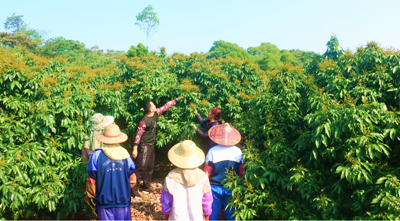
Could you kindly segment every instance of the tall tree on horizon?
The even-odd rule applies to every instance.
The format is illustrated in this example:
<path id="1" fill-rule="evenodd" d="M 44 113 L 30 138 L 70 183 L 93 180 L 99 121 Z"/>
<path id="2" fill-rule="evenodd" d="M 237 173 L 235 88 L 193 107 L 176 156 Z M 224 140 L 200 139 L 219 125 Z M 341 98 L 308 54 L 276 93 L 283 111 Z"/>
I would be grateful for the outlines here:
<path id="1" fill-rule="evenodd" d="M 155 33 L 157 28 L 159 24 L 159 19 L 158 21 L 157 15 L 153 10 L 154 8 L 150 5 L 149 5 L 141 12 L 136 16 L 137 21 L 134 25 L 138 25 L 140 29 L 144 31 L 146 33 L 147 41 L 147 48 L 148 46 L 148 42 L 150 35 Z"/>
<path id="2" fill-rule="evenodd" d="M 15 13 L 12 13 L 14 14 L 10 17 L 7 17 L 7 19 L 5 23 L 4 22 L 4 27 L 6 30 L 13 29 L 11 32 L 14 33 L 16 33 L 26 28 L 26 24 L 25 23 L 22 19 L 23 15 L 15 15 Z"/>

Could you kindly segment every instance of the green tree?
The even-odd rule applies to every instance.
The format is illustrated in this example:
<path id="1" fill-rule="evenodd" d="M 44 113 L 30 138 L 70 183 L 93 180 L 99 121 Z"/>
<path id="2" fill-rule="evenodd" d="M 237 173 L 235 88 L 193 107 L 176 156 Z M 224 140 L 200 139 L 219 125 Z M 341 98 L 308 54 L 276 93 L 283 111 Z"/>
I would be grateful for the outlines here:
<path id="1" fill-rule="evenodd" d="M 298 63 L 297 58 L 289 51 L 284 49 L 282 50 L 281 51 L 281 56 L 280 61 L 284 63 L 286 62 L 289 63 L 294 64 L 298 64 L 299 62 Z"/>
<path id="2" fill-rule="evenodd" d="M 255 56 L 265 55 L 269 53 L 272 54 L 279 54 L 280 52 L 280 51 L 277 46 L 272 44 L 268 42 L 268 43 L 263 42 L 263 43 L 259 44 L 261 45 L 257 47 L 249 47 L 247 50 L 249 53 Z"/>
<path id="3" fill-rule="evenodd" d="M 256 47 L 249 47 L 247 50 L 249 53 L 255 56 L 255 63 L 257 63 L 261 69 L 266 70 L 273 70 L 278 68 L 280 63 L 289 63 L 293 65 L 305 64 L 307 61 L 307 59 L 312 59 L 316 53 L 312 52 L 304 52 L 300 50 L 287 50 L 283 49 L 281 50 L 275 45 L 268 43 L 263 42 L 260 46 Z"/>
<path id="4" fill-rule="evenodd" d="M 368 43 L 366 47 L 358 48 L 356 54 L 349 51 L 342 53 L 337 39 L 331 38 L 327 45 L 328 49 L 324 56 L 317 56 L 303 67 L 304 74 L 285 65 L 280 68 L 275 74 L 267 75 L 269 90 L 259 93 L 248 105 L 246 120 L 239 129 L 250 133 L 241 135 L 249 142 L 243 150 L 245 174 L 243 180 L 232 176 L 227 179 L 227 185 L 232 192 L 232 201 L 227 205 L 234 207 L 237 220 L 264 219 L 341 219 L 385 219 L 396 220 L 400 219 L 399 164 L 398 160 L 400 135 L 399 94 L 399 53 L 392 50 L 383 50 L 374 42 Z"/>
<path id="5" fill-rule="evenodd" d="M 21 32 L 16 33 L 12 34 L 7 32 L 0 32 L 0 45 L 3 45 L 9 47 L 14 48 L 18 46 L 24 46 L 30 51 L 36 51 L 37 47 L 39 44 L 38 42 L 30 38 L 25 34 Z"/>
<path id="6" fill-rule="evenodd" d="M 48 56 L 54 57 L 55 56 L 62 56 L 66 57 L 70 61 L 76 60 L 79 58 L 77 57 L 82 58 L 89 53 L 91 53 L 89 49 L 85 48 L 85 44 L 78 41 L 70 40 L 68 40 L 63 37 L 58 37 L 47 40 L 44 45 L 41 49 L 41 54 Z"/>
<path id="7" fill-rule="evenodd" d="M 134 25 L 138 25 L 140 29 L 144 31 L 146 33 L 147 41 L 147 48 L 148 46 L 148 41 L 150 36 L 155 33 L 157 28 L 159 24 L 159 19 L 157 18 L 157 14 L 153 11 L 153 7 L 150 5 L 149 5 L 141 12 L 136 16 L 137 21 Z"/>
<path id="8" fill-rule="evenodd" d="M 161 47 L 160 50 L 160 52 L 158 54 L 159 57 L 164 58 L 167 56 L 166 49 L 165 47 Z"/>
<path id="9" fill-rule="evenodd" d="M 221 58 L 229 57 L 227 56 L 240 60 L 246 60 L 244 59 L 254 60 L 254 57 L 250 55 L 247 51 L 240 47 L 236 43 L 232 43 L 221 40 L 217 41 L 214 41 L 213 45 L 210 49 L 208 53 L 206 54 L 207 58 L 215 58 L 217 59 L 223 57 Z"/>
<path id="10" fill-rule="evenodd" d="M 39 46 L 43 44 L 45 40 L 45 36 L 47 35 L 46 31 L 42 30 L 32 29 L 30 29 L 26 27 L 26 26 L 21 29 L 20 33 L 24 34 L 30 39 L 31 39 L 36 42 Z"/>
<path id="11" fill-rule="evenodd" d="M 6 30 L 10 30 L 12 34 L 21 33 L 22 35 L 13 36 L 7 35 L 8 37 L 8 41 L 14 42 L 18 37 L 18 45 L 24 45 L 31 50 L 35 47 L 41 45 L 44 41 L 44 37 L 47 33 L 45 31 L 41 30 L 29 29 L 27 25 L 22 19 L 23 15 L 15 15 L 15 12 L 11 17 L 7 17 L 6 22 L 5 20 L 4 26 Z M 36 45 L 33 47 L 31 46 Z M 27 40 L 22 40 L 25 39 Z"/>
<path id="12" fill-rule="evenodd" d="M 131 46 L 126 55 L 128 57 L 141 57 L 149 55 L 149 53 L 148 48 L 141 43 L 139 43 L 136 48 L 134 45 Z"/>
<path id="13" fill-rule="evenodd" d="M 5 23 L 4 24 L 4 28 L 7 30 L 11 30 L 12 33 L 15 33 L 20 31 L 24 28 L 26 28 L 26 24 L 25 23 L 22 19 L 23 15 L 15 15 L 15 13 L 12 13 L 14 14 L 10 17 L 7 17 L 7 19 Z"/>
<path id="14" fill-rule="evenodd" d="M 293 50 L 289 50 L 296 58 L 298 60 L 302 63 L 304 64 L 314 59 L 316 59 L 314 58 L 320 54 L 314 52 L 308 51 L 308 52 L 297 49 L 291 49 Z"/>
<path id="15" fill-rule="evenodd" d="M 278 68 L 279 61 L 280 63 L 281 61 L 281 52 L 278 48 L 278 47 L 270 43 L 268 43 L 263 42 L 260 46 L 256 47 L 250 47 L 247 49 L 248 53 L 255 56 L 255 63 L 258 64 L 261 69 L 266 70 L 273 70 Z"/>
<path id="16" fill-rule="evenodd" d="M 329 59 L 338 60 L 339 57 L 343 54 L 344 54 L 344 50 L 339 46 L 339 41 L 335 35 L 332 35 L 331 38 L 326 45 L 327 47 L 327 51 L 322 55 L 325 57 Z"/>

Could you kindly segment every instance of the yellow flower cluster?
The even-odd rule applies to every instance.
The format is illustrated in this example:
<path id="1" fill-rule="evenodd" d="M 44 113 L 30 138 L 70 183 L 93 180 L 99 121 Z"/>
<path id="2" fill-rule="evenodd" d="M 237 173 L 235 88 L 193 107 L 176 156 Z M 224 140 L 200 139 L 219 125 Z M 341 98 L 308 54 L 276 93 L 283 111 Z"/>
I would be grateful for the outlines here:
<path id="1" fill-rule="evenodd" d="M 344 59 L 352 59 L 356 57 L 356 55 L 352 53 L 353 52 L 349 49 L 348 48 L 345 52 L 345 54 L 343 56 Z"/>
<path id="2" fill-rule="evenodd" d="M 318 68 L 324 70 L 328 68 L 332 68 L 336 67 L 337 63 L 338 62 L 336 62 L 331 59 L 324 59 L 322 62 L 318 63 Z"/>
<path id="3" fill-rule="evenodd" d="M 238 102 L 238 99 L 237 99 L 233 97 L 230 97 L 227 99 L 228 103 L 235 104 Z"/>
<path id="4" fill-rule="evenodd" d="M 0 48 L 0 74 L 6 73 L 9 70 L 14 70 L 17 72 L 26 72 L 28 71 L 28 67 L 27 66 L 16 54 L 6 50 L 7 49 Z"/>
<path id="5" fill-rule="evenodd" d="M 175 52 L 174 55 L 173 53 L 171 57 L 174 59 L 177 59 L 181 61 L 185 60 L 187 57 L 186 55 L 181 53 Z"/>
<path id="6" fill-rule="evenodd" d="M 219 75 L 220 78 L 225 80 L 228 81 L 230 80 L 230 78 L 227 74 L 223 73 Z"/>
<path id="7" fill-rule="evenodd" d="M 185 92 L 198 92 L 200 90 L 198 85 L 193 84 L 191 80 L 185 79 L 184 81 L 183 79 L 181 86 L 180 84 L 180 89 Z"/>
<path id="8" fill-rule="evenodd" d="M 197 109 L 197 105 L 193 103 L 191 103 L 190 102 L 189 107 L 193 109 Z"/>
<path id="9" fill-rule="evenodd" d="M 209 102 L 205 99 L 204 98 L 201 102 L 201 104 L 203 107 L 207 107 L 209 104 Z"/>
<path id="10" fill-rule="evenodd" d="M 197 62 L 195 63 L 193 63 L 192 66 L 193 68 L 197 69 L 201 67 L 201 64 Z"/>
<path id="11" fill-rule="evenodd" d="M 112 90 L 117 91 L 118 91 L 124 87 L 124 84 L 118 81 L 114 82 L 114 83 L 111 87 Z"/>
<path id="12" fill-rule="evenodd" d="M 177 63 L 175 61 L 171 61 L 168 63 L 168 67 L 173 68 L 171 67 L 175 67 Z"/>

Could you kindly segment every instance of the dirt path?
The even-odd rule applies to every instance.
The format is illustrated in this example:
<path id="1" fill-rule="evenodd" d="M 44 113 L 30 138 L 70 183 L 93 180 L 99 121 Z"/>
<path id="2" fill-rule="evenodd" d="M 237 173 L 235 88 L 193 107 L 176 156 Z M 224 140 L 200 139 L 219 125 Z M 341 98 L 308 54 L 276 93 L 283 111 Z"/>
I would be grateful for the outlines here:
<path id="1" fill-rule="evenodd" d="M 131 198 L 132 202 L 131 207 L 132 220 L 164 220 L 165 216 L 162 213 L 162 207 L 160 202 L 160 198 L 163 184 L 165 178 L 171 170 L 175 168 L 168 160 L 163 162 L 158 162 L 155 166 L 153 177 L 151 185 L 155 192 L 156 193 L 151 193 L 147 194 L 142 192 L 140 192 L 142 199 Z"/>
<path id="2" fill-rule="evenodd" d="M 160 198 L 163 184 L 165 178 L 172 169 L 176 168 L 175 166 L 169 162 L 162 162 L 155 166 L 154 174 L 151 185 L 156 192 L 152 194 L 148 194 L 140 192 L 142 199 L 132 198 L 131 208 L 132 220 L 165 220 L 165 216 L 162 213 L 162 207 L 160 202 Z M 222 208 L 220 215 L 219 220 L 225 220 L 225 214 Z"/>
<path id="3" fill-rule="evenodd" d="M 146 193 L 140 192 L 142 199 L 131 198 L 132 201 L 131 206 L 131 210 L 132 220 L 164 220 L 165 218 L 161 211 L 162 211 L 162 207 L 160 202 L 160 198 L 162 189 L 162 184 L 161 180 L 156 181 L 155 179 L 151 184 L 152 187 L 155 191 L 155 193 L 151 193 L 147 194 Z"/>

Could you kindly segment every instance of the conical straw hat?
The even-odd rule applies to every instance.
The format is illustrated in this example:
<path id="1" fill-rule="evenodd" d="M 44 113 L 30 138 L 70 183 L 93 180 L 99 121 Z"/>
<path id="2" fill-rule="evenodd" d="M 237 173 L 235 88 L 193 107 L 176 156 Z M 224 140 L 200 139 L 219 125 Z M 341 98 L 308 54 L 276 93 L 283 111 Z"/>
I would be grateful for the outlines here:
<path id="1" fill-rule="evenodd" d="M 240 142 L 241 138 L 241 134 L 234 128 L 228 123 L 224 123 L 224 124 L 217 125 L 210 128 L 208 132 L 209 138 L 214 142 L 220 145 L 225 146 L 233 146 Z"/>
<path id="2" fill-rule="evenodd" d="M 116 144 L 125 142 L 128 138 L 128 136 L 124 133 L 121 132 L 119 127 L 115 124 L 111 124 L 107 126 L 106 127 L 104 133 L 101 135 L 96 136 L 96 139 L 101 142 L 107 144 Z"/>
<path id="3" fill-rule="evenodd" d="M 187 169 L 195 168 L 199 166 L 205 162 L 205 156 L 203 151 L 199 148 L 196 145 L 193 141 L 189 140 L 186 140 L 182 142 L 175 145 L 169 150 L 168 155 L 169 160 L 176 166 L 180 168 Z"/>

